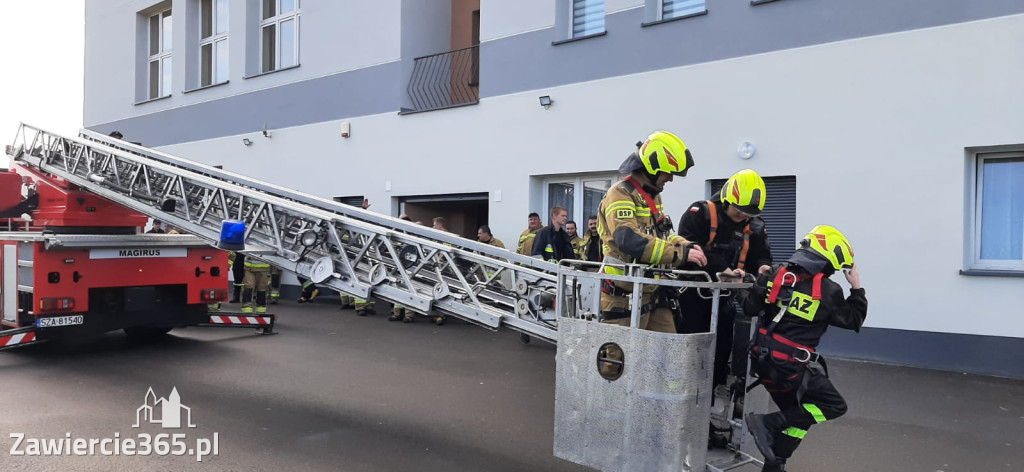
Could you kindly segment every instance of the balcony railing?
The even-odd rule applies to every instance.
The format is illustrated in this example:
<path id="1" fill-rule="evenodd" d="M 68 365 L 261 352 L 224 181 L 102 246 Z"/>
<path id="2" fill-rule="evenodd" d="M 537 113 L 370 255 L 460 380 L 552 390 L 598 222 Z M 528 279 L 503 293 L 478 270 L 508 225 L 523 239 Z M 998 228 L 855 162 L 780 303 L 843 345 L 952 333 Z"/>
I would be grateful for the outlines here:
<path id="1" fill-rule="evenodd" d="M 424 57 L 414 58 L 414 68 L 407 90 L 412 102 L 413 110 L 402 110 L 406 113 L 434 110 L 477 103 L 479 99 L 478 83 L 479 79 L 479 45 Z"/>

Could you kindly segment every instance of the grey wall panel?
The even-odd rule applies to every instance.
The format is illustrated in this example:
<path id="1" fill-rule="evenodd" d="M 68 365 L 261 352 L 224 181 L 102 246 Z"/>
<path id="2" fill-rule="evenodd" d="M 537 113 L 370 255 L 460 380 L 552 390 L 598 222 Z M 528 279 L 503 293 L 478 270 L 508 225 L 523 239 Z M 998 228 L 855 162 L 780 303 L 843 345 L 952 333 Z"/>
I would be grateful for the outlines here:
<path id="1" fill-rule="evenodd" d="M 818 349 L 827 356 L 855 359 L 957 372 L 966 372 L 1020 378 L 1024 378 L 1024 365 L 1021 361 L 1021 354 L 1024 350 L 1024 339 L 1019 338 L 943 333 L 876 328 L 863 328 L 860 333 L 834 328 L 827 332 Z"/>
<path id="2" fill-rule="evenodd" d="M 140 143 L 150 147 L 215 138 L 262 130 L 265 123 L 269 130 L 398 110 L 401 97 L 395 92 L 402 87 L 401 62 L 381 65 L 261 90 L 118 121 L 90 126 L 92 130 L 107 133 L 113 130 L 120 130 L 127 140 Z"/>
<path id="3" fill-rule="evenodd" d="M 636 8 L 608 15 L 606 19 L 606 35 L 552 46 L 551 42 L 561 40 L 553 27 L 482 43 L 481 48 L 481 97 L 485 98 L 528 90 L 712 61 L 855 38 L 1024 13 L 1024 0 L 865 0 L 851 1 L 829 0 L 785 0 L 754 6 L 745 1 L 709 1 L 707 15 L 642 27 L 644 8 Z M 751 71 L 751 82 L 756 83 L 757 71 Z"/>

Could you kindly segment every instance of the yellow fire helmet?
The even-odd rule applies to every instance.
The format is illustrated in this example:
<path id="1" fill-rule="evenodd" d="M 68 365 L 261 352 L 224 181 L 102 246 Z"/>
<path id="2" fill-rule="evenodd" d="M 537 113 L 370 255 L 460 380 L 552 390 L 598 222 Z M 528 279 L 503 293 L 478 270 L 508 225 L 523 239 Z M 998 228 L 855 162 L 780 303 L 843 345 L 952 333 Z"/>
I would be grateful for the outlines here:
<path id="1" fill-rule="evenodd" d="M 811 250 L 827 259 L 835 270 L 852 268 L 854 262 L 854 255 L 851 244 L 841 232 L 833 227 L 825 225 L 819 225 L 810 230 L 800 243 L 800 247 Z"/>
<path id="2" fill-rule="evenodd" d="M 721 192 L 721 201 L 735 206 L 743 213 L 754 216 L 759 215 L 763 210 L 766 197 L 766 188 L 763 179 L 754 171 L 750 169 L 744 169 L 733 175 L 726 183 Z"/>
<path id="3" fill-rule="evenodd" d="M 675 135 L 666 131 L 655 131 L 647 137 L 645 141 L 639 144 L 639 148 L 636 154 L 649 175 L 655 175 L 660 172 L 664 172 L 681 176 L 685 176 L 688 170 L 694 165 L 694 161 L 689 150 L 683 141 Z"/>

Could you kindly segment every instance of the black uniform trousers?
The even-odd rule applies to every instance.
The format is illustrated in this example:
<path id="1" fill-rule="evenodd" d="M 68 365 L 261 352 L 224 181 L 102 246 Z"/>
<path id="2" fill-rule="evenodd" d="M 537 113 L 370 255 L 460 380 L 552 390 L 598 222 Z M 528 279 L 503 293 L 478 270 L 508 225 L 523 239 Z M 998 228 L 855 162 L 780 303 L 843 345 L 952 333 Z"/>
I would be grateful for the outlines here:
<path id="1" fill-rule="evenodd" d="M 774 402 L 780 409 L 779 413 L 784 419 L 783 428 L 774 436 L 773 449 L 777 457 L 785 459 L 791 456 L 810 427 L 814 425 L 838 418 L 846 413 L 847 405 L 844 399 L 836 389 L 821 366 L 812 364 L 804 369 L 803 378 L 795 379 L 793 387 L 782 391 L 767 388 Z M 764 366 L 761 366 L 762 379 L 771 377 L 765 377 Z M 786 372 L 792 372 L 787 365 Z M 802 388 L 798 384 L 804 384 Z"/>
<path id="2" fill-rule="evenodd" d="M 735 318 L 735 310 L 726 297 L 720 298 L 716 339 L 716 348 L 714 366 L 714 385 L 725 385 L 729 371 L 729 361 L 733 343 L 733 333 Z M 698 294 L 696 289 L 691 288 L 682 293 L 679 299 L 680 304 L 681 318 L 676 320 L 677 332 L 683 334 L 701 333 L 710 331 L 711 319 L 712 299 L 702 299 Z"/>

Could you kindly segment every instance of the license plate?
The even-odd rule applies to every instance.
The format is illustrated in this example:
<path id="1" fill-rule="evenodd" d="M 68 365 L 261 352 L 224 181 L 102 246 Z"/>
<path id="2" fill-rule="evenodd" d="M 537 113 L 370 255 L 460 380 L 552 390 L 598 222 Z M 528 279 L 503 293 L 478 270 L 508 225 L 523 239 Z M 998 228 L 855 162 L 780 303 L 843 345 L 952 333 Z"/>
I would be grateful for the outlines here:
<path id="1" fill-rule="evenodd" d="M 69 316 L 65 316 L 41 318 L 37 318 L 37 327 L 41 328 L 69 326 L 74 325 L 80 325 L 84 323 L 84 315 L 71 315 Z"/>

